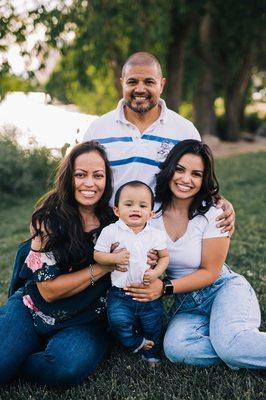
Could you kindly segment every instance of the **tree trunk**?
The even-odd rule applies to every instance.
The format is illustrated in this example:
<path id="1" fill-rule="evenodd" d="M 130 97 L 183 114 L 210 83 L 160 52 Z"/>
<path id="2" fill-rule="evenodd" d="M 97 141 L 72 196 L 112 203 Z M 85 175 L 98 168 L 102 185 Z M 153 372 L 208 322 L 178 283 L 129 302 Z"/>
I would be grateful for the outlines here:
<path id="1" fill-rule="evenodd" d="M 197 128 L 202 136 L 207 135 L 212 135 L 216 136 L 216 117 L 214 109 L 214 93 L 212 72 L 209 68 L 205 68 L 200 77 L 196 92 L 195 93 L 193 101 L 193 117 L 194 123 Z"/>
<path id="2" fill-rule="evenodd" d="M 119 61 L 115 59 L 113 59 L 110 61 L 110 65 L 114 75 L 114 79 L 115 87 L 116 87 L 119 98 L 120 99 L 123 97 L 122 92 L 122 88 L 120 80 L 122 73 L 122 68 L 121 63 L 117 62 Z"/>
<path id="3" fill-rule="evenodd" d="M 241 135 L 240 128 L 242 105 L 243 105 L 244 97 L 251 75 L 252 68 L 254 60 L 254 53 L 252 44 L 249 44 L 249 49 L 247 49 L 243 56 L 243 60 L 240 67 L 237 80 L 236 78 L 232 85 L 225 88 L 225 111 L 226 125 L 225 140 L 232 141 L 238 141 Z"/>
<path id="4" fill-rule="evenodd" d="M 212 23 L 211 14 L 207 8 L 207 12 L 202 18 L 199 29 L 200 41 L 200 62 L 202 66 L 198 79 L 197 89 L 196 90 L 193 101 L 193 106 L 194 122 L 201 135 L 216 135 L 216 119 L 214 107 L 214 101 L 215 97 L 214 93 L 213 74 L 211 43 L 212 33 Z"/>
<path id="5" fill-rule="evenodd" d="M 185 50 L 188 38 L 195 21 L 196 13 L 192 11 L 182 20 L 177 19 L 179 11 L 177 2 L 173 1 L 170 13 L 170 42 L 166 58 L 167 81 L 166 94 L 167 106 L 177 112 L 182 99 L 182 87 L 184 72 L 184 68 Z"/>

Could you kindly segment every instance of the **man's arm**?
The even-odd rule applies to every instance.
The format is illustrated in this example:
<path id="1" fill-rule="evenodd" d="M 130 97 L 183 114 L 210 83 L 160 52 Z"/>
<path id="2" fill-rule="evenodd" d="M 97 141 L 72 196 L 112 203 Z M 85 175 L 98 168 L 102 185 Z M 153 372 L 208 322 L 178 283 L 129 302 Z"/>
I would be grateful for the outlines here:
<path id="1" fill-rule="evenodd" d="M 233 234 L 235 229 L 235 212 L 233 206 L 229 201 L 222 197 L 217 201 L 216 206 L 218 208 L 222 208 L 224 212 L 217 217 L 216 220 L 220 222 L 216 225 L 218 228 L 222 228 L 221 232 L 229 232 L 229 236 L 230 238 Z"/>

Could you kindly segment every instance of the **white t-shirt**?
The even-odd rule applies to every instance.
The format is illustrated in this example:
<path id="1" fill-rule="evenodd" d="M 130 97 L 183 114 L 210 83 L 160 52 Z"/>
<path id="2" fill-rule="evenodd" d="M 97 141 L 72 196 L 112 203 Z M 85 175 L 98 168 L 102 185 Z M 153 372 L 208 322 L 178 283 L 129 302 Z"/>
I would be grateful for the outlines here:
<path id="1" fill-rule="evenodd" d="M 130 253 L 130 258 L 127 272 L 113 271 L 111 274 L 112 285 L 118 287 L 122 288 L 131 283 L 142 283 L 144 274 L 149 267 L 147 263 L 147 254 L 150 249 L 162 250 L 167 248 L 166 242 L 167 240 L 165 233 L 157 229 L 152 227 L 147 223 L 144 229 L 140 232 L 136 234 L 120 219 L 118 221 L 104 228 L 101 233 L 96 242 L 95 249 L 102 252 L 109 253 L 112 244 L 119 241 L 119 248 L 126 248 Z"/>
<path id="2" fill-rule="evenodd" d="M 200 136 L 197 130 L 191 122 L 173 111 L 168 109 L 164 101 L 160 99 L 161 112 L 160 116 L 151 126 L 141 133 L 137 127 L 129 122 L 125 117 L 124 112 L 125 101 L 122 99 L 118 104 L 117 108 L 95 120 L 90 126 L 84 136 L 83 141 L 96 140 L 105 146 L 113 172 L 114 180 L 114 193 L 123 184 L 132 180 L 140 180 L 147 184 L 154 190 L 155 184 L 155 174 L 159 172 L 159 163 L 164 161 L 172 147 L 177 143 L 185 139 L 192 139 L 201 140 Z"/>
<path id="3" fill-rule="evenodd" d="M 222 234 L 220 228 L 215 227 L 217 223 L 216 219 L 223 211 L 212 206 L 204 215 L 198 215 L 188 222 L 187 230 L 181 238 L 174 242 L 171 239 L 166 232 L 162 216 L 153 219 L 150 223 L 154 228 L 161 229 L 167 236 L 167 244 L 170 260 L 167 270 L 167 275 L 171 278 L 179 278 L 194 272 L 200 268 L 202 251 L 202 241 L 207 238 L 222 237 L 228 236 L 228 232 Z"/>

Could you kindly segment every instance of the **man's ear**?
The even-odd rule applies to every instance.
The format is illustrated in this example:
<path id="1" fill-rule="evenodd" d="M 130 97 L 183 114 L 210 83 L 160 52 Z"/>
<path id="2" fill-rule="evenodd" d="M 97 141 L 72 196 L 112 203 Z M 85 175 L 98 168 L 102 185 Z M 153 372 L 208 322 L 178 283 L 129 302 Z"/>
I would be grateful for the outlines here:
<path id="1" fill-rule="evenodd" d="M 113 210 L 115 215 L 119 218 L 120 217 L 119 208 L 118 207 L 114 207 Z"/>
<path id="2" fill-rule="evenodd" d="M 166 78 L 161 78 L 161 89 L 160 94 L 163 92 L 165 84 L 166 84 Z"/>

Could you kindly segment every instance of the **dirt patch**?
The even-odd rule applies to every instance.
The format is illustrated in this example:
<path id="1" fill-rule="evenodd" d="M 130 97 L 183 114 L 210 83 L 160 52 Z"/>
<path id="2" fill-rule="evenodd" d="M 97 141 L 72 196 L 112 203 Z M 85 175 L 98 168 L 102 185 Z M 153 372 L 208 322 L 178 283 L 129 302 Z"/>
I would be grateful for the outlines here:
<path id="1" fill-rule="evenodd" d="M 233 142 L 235 143 L 221 141 L 216 137 L 206 136 L 202 138 L 204 142 L 209 145 L 213 153 L 215 158 L 224 158 L 233 156 L 246 153 L 264 151 L 266 152 L 266 138 L 262 137 L 257 137 L 253 142 L 249 142 L 242 140 L 238 142 Z"/>

